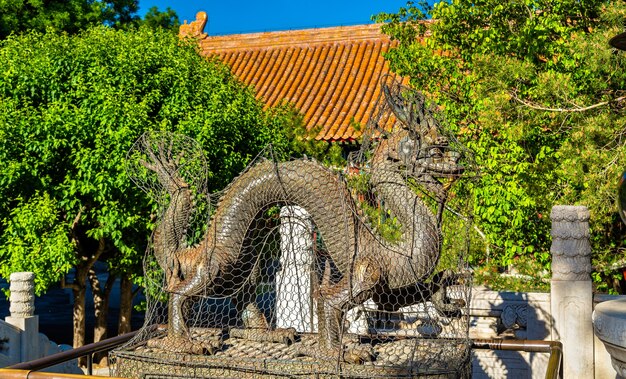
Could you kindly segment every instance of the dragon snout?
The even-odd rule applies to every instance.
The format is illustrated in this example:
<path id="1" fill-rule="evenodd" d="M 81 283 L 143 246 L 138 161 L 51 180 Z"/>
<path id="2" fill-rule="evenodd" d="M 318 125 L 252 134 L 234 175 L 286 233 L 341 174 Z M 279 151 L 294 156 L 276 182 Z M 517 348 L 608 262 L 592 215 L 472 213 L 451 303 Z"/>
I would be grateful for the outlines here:
<path id="1" fill-rule="evenodd" d="M 438 136 L 428 139 L 427 144 L 420 146 L 420 143 L 410 136 L 407 135 L 400 139 L 396 147 L 388 152 L 389 158 L 397 162 L 402 162 L 407 167 L 412 167 L 413 174 L 417 175 L 428 173 L 435 176 L 459 176 L 464 172 L 464 167 L 460 162 L 462 159 L 462 154 L 452 148 L 449 139 L 444 136 Z"/>
<path id="2" fill-rule="evenodd" d="M 447 137 L 442 136 L 438 136 L 435 140 L 434 145 L 441 146 L 447 146 L 449 145 L 449 141 Z"/>
<path id="3" fill-rule="evenodd" d="M 430 149 L 427 157 L 421 158 L 416 161 L 414 167 L 414 172 L 427 172 L 435 176 L 458 177 L 464 172 L 465 168 L 460 162 L 462 158 L 462 154 L 455 150 L 449 149 L 447 145 L 439 145 Z"/>

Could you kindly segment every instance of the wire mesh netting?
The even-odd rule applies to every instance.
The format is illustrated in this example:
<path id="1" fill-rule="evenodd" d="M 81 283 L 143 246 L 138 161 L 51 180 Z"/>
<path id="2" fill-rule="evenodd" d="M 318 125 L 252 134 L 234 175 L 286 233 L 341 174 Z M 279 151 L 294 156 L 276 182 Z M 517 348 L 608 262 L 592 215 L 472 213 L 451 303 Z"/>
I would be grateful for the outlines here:
<path id="1" fill-rule="evenodd" d="M 472 169 L 471 155 L 441 127 L 420 93 L 391 82 L 385 83 L 377 112 L 373 114 L 364 133 L 361 151 L 350 156 L 348 168 L 330 169 L 309 158 L 278 163 L 269 147 L 221 193 L 206 193 L 206 165 L 200 145 L 187 137 L 164 132 L 149 132 L 139 139 L 128 154 L 127 170 L 131 178 L 158 201 L 162 209 L 144 263 L 148 306 L 144 328 L 127 345 L 111 353 L 113 375 L 135 378 L 196 377 L 462 377 L 469 376 L 468 308 L 471 284 L 463 259 L 468 249 L 470 226 L 468 196 L 460 196 L 453 185 Z"/>

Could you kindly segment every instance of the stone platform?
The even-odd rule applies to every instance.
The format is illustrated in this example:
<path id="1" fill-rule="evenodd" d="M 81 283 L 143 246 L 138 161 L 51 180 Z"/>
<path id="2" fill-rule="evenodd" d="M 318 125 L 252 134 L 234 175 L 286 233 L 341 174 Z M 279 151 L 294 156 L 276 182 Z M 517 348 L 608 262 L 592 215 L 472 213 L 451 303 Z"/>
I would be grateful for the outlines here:
<path id="1" fill-rule="evenodd" d="M 375 361 L 362 364 L 348 364 L 334 360 L 325 361 L 299 355 L 302 350 L 316 351 L 317 347 L 317 334 L 301 334 L 299 340 L 291 345 L 279 343 L 259 342 L 236 338 L 226 338 L 221 349 L 213 355 L 195 355 L 169 352 L 160 348 L 149 347 L 145 341 L 137 342 L 110 353 L 112 371 L 111 375 L 136 379 L 189 378 L 341 378 L 469 378 L 470 366 L 470 356 L 469 339 L 446 339 L 404 338 L 389 336 L 382 336 L 374 338 L 352 335 L 347 346 L 366 343 L 370 343 L 376 354 Z M 216 329 L 192 329 L 192 339 L 199 341 L 203 339 L 214 339 L 223 331 Z M 151 336 L 153 340 L 162 336 Z"/>

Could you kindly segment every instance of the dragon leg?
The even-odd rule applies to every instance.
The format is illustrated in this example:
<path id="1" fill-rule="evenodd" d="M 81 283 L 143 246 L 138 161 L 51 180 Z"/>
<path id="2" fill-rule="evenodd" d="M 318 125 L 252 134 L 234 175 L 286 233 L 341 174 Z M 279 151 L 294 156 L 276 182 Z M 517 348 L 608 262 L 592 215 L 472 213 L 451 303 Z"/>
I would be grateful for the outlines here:
<path id="1" fill-rule="evenodd" d="M 462 309 L 465 305 L 465 301 L 461 299 L 451 299 L 448 295 L 447 291 L 450 286 L 458 283 L 460 279 L 459 275 L 454 274 L 447 270 L 436 273 L 429 281 L 420 282 L 404 287 L 392 289 L 386 288 L 377 288 L 372 297 L 373 301 L 378 305 L 379 310 L 383 310 L 387 312 L 396 312 L 402 308 L 420 303 L 430 302 L 440 316 L 447 318 L 458 318 L 462 316 Z M 410 323 L 401 320 L 401 328 L 408 329 L 415 328 L 421 321 L 417 320 Z"/>
<path id="2" fill-rule="evenodd" d="M 433 289 L 431 299 L 433 305 L 440 315 L 447 317 L 459 318 L 462 314 L 462 309 L 465 305 L 465 301 L 460 299 L 450 299 L 447 294 L 448 287 L 458 283 L 462 278 L 458 275 L 446 270 L 438 273 L 433 278 Z"/>
<path id="3" fill-rule="evenodd" d="M 324 299 L 317 304 L 323 304 L 323 317 L 320 321 L 319 332 L 319 350 L 312 352 L 302 352 L 303 355 L 314 355 L 318 358 L 327 359 L 335 359 L 339 358 L 343 361 L 351 363 L 360 363 L 374 360 L 374 354 L 369 345 L 346 348 L 343 343 L 343 320 L 346 312 L 355 306 L 364 302 L 372 295 L 374 287 L 379 283 L 382 273 L 381 267 L 368 258 L 356 262 L 351 275 L 346 275 L 336 284 L 329 283 L 330 267 L 327 263 L 319 294 Z"/>
<path id="4" fill-rule="evenodd" d="M 149 345 L 177 352 L 195 354 L 214 354 L 222 345 L 222 341 L 221 337 L 215 340 L 210 340 L 194 341 L 186 323 L 186 311 L 192 296 L 199 294 L 206 285 L 206 279 L 209 275 L 203 263 L 197 265 L 193 276 L 187 280 L 183 281 L 175 288 L 170 293 L 168 312 L 168 330 L 167 334 L 163 339 L 150 341 Z"/>

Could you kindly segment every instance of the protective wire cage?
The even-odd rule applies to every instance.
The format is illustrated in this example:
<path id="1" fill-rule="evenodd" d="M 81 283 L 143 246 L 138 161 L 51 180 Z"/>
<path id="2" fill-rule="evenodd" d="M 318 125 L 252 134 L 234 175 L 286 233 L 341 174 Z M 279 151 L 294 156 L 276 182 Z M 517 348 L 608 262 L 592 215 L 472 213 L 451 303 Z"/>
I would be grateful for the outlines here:
<path id="1" fill-rule="evenodd" d="M 471 278 L 463 260 L 469 250 L 470 204 L 461 183 L 473 169 L 470 153 L 441 127 L 421 94 L 388 80 L 364 134 L 361 150 L 349 157 L 348 168 L 328 168 L 309 158 L 278 162 L 269 147 L 220 193 L 206 193 L 206 163 L 200 146 L 191 138 L 166 132 L 151 132 L 142 136 L 128 153 L 127 170 L 134 182 L 156 199 L 162 209 L 144 261 L 147 305 L 144 327 L 128 344 L 110 353 L 112 375 L 133 378 L 190 377 L 251 378 L 313 377 L 318 378 L 398 378 L 417 377 L 450 378 L 470 376 L 469 305 Z"/>

